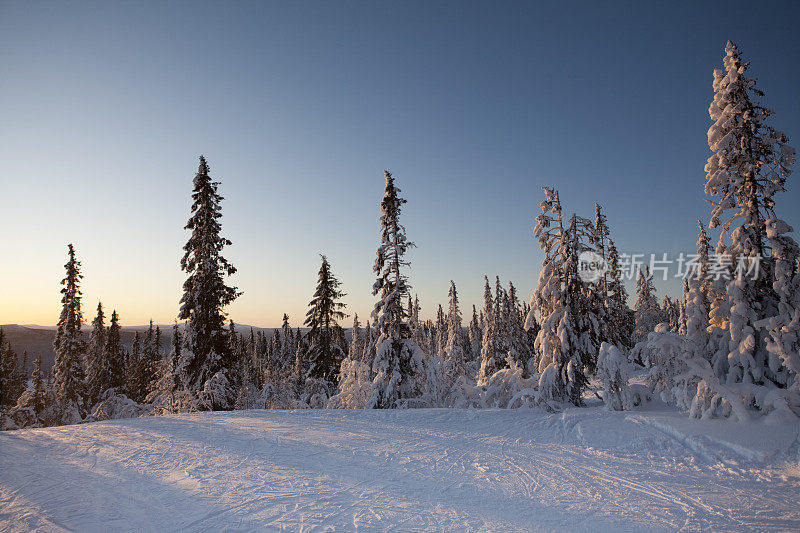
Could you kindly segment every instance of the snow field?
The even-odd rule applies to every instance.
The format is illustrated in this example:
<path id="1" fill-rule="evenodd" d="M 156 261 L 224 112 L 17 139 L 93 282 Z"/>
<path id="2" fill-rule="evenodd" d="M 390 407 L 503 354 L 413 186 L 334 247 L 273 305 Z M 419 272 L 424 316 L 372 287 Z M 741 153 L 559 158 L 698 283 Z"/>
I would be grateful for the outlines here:
<path id="1" fill-rule="evenodd" d="M 799 424 L 765 419 L 743 424 L 726 421 L 700 421 L 654 406 L 650 411 L 608 412 L 599 407 L 575 408 L 555 415 L 536 410 L 269 410 L 203 413 L 118 420 L 72 426 L 0 433 L 0 530 L 157 531 L 237 530 L 370 531 L 375 530 L 630 531 L 699 530 L 798 530 L 800 526 L 800 469 L 797 461 Z"/>

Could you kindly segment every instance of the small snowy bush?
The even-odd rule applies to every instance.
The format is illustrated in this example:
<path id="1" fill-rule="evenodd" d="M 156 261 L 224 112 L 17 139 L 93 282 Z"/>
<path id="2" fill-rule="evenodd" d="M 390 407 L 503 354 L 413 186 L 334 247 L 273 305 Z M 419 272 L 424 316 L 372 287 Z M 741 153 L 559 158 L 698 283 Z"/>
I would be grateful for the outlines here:
<path id="1" fill-rule="evenodd" d="M 109 395 L 95 406 L 91 414 L 87 419 L 87 422 L 127 418 L 133 418 L 145 415 L 150 413 L 152 408 L 150 405 L 141 405 L 122 394 Z"/>
<path id="2" fill-rule="evenodd" d="M 607 410 L 617 411 L 633 409 L 633 402 L 628 383 L 628 359 L 614 344 L 603 342 L 600 349 L 597 362 L 597 374 L 603 384 L 603 400 Z"/>

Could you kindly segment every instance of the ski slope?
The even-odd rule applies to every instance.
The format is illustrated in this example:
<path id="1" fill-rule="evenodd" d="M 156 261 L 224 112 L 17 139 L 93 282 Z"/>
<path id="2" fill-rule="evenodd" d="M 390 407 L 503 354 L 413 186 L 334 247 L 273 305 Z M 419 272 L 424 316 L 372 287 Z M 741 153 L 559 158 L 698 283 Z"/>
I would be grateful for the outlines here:
<path id="1" fill-rule="evenodd" d="M 67 427 L 21 430 L 0 434 L 0 531 L 95 531 L 300 530 L 315 531 L 430 530 L 567 531 L 720 530 L 800 530 L 799 423 L 765 419 L 745 424 L 727 421 L 695 421 L 664 408 L 612 414 L 593 406 L 551 415 L 538 410 L 252 411 L 190 414 L 110 421 Z"/>

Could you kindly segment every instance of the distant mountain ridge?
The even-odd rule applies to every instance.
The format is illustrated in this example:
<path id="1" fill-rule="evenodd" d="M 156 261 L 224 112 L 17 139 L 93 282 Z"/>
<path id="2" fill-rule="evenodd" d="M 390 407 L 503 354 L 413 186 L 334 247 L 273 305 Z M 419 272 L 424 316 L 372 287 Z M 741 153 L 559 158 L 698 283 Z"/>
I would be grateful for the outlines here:
<path id="1" fill-rule="evenodd" d="M 42 357 L 42 367 L 48 374 L 53 365 L 55 356 L 53 349 L 53 343 L 55 336 L 55 326 L 5 324 L 0 326 L 7 340 L 17 354 L 20 364 L 23 360 L 23 353 L 27 351 L 27 364 L 26 369 L 29 373 L 33 368 L 35 359 Z M 122 326 L 121 339 L 124 346 L 130 348 L 135 333 L 146 331 L 150 325 L 141 326 Z M 162 349 L 167 350 L 171 344 L 173 323 L 166 325 L 159 325 L 162 335 Z M 246 325 L 236 325 L 237 332 L 247 335 L 252 327 L 255 332 L 261 331 L 271 336 L 276 328 L 263 328 Z M 91 330 L 91 324 L 84 324 L 82 328 L 84 339 L 88 341 L 88 336 Z M 184 328 L 184 324 L 179 324 L 181 332 Z M 308 328 L 299 328 L 305 333 Z"/>

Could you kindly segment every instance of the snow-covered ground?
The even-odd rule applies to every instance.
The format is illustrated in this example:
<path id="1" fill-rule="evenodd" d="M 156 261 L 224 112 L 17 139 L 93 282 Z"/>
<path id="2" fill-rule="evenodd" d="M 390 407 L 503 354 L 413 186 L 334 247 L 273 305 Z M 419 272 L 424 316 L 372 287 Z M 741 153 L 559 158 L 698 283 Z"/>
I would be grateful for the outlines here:
<path id="1" fill-rule="evenodd" d="M 632 413 L 608 413 L 594 406 L 551 415 L 538 410 L 246 411 L 128 419 L 57 428 L 21 430 L 0 434 L 0 530 L 152 531 L 209 530 L 476 530 L 800 530 L 800 470 L 798 458 L 800 424 L 761 420 L 745 424 L 727 421 L 696 421 L 654 405 Z"/>

